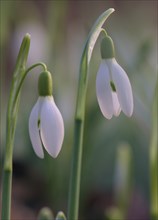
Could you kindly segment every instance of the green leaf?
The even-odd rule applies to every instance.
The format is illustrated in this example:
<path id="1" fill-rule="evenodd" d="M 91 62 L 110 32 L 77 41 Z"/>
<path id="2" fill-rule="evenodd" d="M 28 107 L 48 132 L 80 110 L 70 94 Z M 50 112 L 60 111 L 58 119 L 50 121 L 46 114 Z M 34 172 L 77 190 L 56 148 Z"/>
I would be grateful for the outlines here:
<path id="1" fill-rule="evenodd" d="M 17 93 L 18 88 L 25 73 L 26 67 L 26 63 L 27 61 L 30 44 L 30 35 L 28 34 L 26 34 L 23 39 L 20 49 L 17 59 L 15 67 L 13 74 L 13 78 L 11 87 L 9 99 L 8 103 L 7 116 L 7 125 L 6 144 L 6 153 L 5 158 L 6 156 L 5 164 L 5 168 L 6 170 L 10 170 L 12 166 L 12 159 L 11 161 L 12 155 L 12 147 L 14 140 L 14 136 L 16 123 L 17 119 L 19 102 L 20 94 L 19 92 Z"/>
<path id="2" fill-rule="evenodd" d="M 26 64 L 28 56 L 29 49 L 30 45 L 30 35 L 28 34 L 26 34 L 23 39 L 20 49 L 17 59 L 15 67 L 13 74 L 13 78 L 11 88 L 9 102 L 9 106 L 8 113 L 11 118 L 11 114 L 12 115 L 14 109 L 13 108 L 15 99 L 16 91 L 22 78 L 26 68 Z"/>
<path id="3" fill-rule="evenodd" d="M 79 85 L 78 96 L 76 112 L 76 118 L 80 119 L 81 118 L 82 118 L 84 114 L 85 104 L 86 93 L 88 80 L 88 70 L 92 54 L 95 44 L 98 38 L 101 31 L 103 30 L 102 27 L 107 18 L 111 15 L 110 14 L 114 12 L 114 8 L 110 8 L 99 16 L 99 17 L 94 24 L 88 36 L 83 52 L 81 59 L 80 68 L 80 74 Z"/>

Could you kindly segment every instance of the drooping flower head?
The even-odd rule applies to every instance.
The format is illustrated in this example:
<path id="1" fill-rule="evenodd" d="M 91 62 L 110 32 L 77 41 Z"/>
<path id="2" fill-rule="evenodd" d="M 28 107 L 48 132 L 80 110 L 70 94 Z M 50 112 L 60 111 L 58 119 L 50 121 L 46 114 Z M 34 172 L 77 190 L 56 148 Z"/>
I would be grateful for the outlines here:
<path id="1" fill-rule="evenodd" d="M 64 126 L 63 119 L 60 112 L 55 103 L 52 94 L 52 78 L 50 72 L 46 71 L 40 74 L 38 84 L 39 97 L 31 112 L 29 120 L 29 133 L 32 145 L 34 150 L 38 157 L 42 158 L 44 157 L 44 153 L 43 146 L 47 152 L 53 157 L 56 158 L 58 155 L 61 149 L 64 137 Z"/>
<path id="2" fill-rule="evenodd" d="M 113 115 L 117 116 L 120 114 L 121 110 L 129 117 L 132 115 L 133 111 L 133 97 L 131 85 L 128 77 L 126 73 L 123 69 L 117 62 L 115 59 L 114 46 L 112 39 L 107 35 L 106 35 L 102 41 L 101 44 L 101 51 L 102 61 L 99 68 L 97 75 L 96 82 L 96 92 L 99 105 L 100 108 L 102 113 L 107 119 L 111 119 Z"/>

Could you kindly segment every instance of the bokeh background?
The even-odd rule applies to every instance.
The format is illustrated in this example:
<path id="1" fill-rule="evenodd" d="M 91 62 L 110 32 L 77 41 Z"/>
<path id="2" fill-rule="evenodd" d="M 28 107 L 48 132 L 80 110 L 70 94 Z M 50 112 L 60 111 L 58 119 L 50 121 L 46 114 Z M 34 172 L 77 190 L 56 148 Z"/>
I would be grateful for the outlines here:
<path id="1" fill-rule="evenodd" d="M 28 66 L 40 61 L 45 62 L 53 77 L 53 94 L 57 104 L 63 116 L 65 125 L 65 137 L 62 149 L 57 159 L 52 159 L 45 151 L 45 158 L 42 160 L 38 158 L 33 151 L 28 134 L 28 120 L 30 112 L 38 97 L 37 82 L 41 69 L 37 69 L 28 74 L 23 86 L 15 138 L 12 204 L 12 220 L 36 219 L 39 211 L 43 206 L 49 206 L 55 215 L 60 209 L 67 213 L 69 179 L 70 175 L 71 157 L 73 137 L 74 117 L 79 71 L 79 64 L 84 44 L 90 29 L 97 18 L 102 12 L 111 7 L 115 8 L 115 12 L 109 18 L 104 26 L 109 34 L 114 40 L 117 60 L 126 71 L 131 81 L 134 97 L 134 115 L 128 119 L 122 112 L 120 117 L 106 120 L 100 112 L 96 98 L 95 87 L 96 74 L 101 61 L 100 50 L 100 44 L 101 36 L 98 40 L 94 50 L 89 71 L 89 80 L 86 109 L 86 116 L 81 184 L 80 215 L 80 220 L 99 220 L 106 219 L 110 210 L 120 208 L 125 211 L 126 219 L 135 220 L 149 220 L 150 197 L 149 192 L 149 155 L 152 121 L 152 105 L 157 76 L 157 1 L 150 0 L 126 1 L 113 0 L 109 1 L 98 0 L 84 1 L 22 0 L 0 0 L 0 47 L 1 53 L 0 57 L 1 75 L 1 164 L 1 172 L 4 155 L 6 126 L 5 122 L 7 104 L 14 66 L 20 45 L 25 32 L 31 34 L 31 44 L 28 61 Z M 120 195 L 124 203 L 123 209 L 120 204 Z M 124 220 L 117 217 L 116 220 Z"/>

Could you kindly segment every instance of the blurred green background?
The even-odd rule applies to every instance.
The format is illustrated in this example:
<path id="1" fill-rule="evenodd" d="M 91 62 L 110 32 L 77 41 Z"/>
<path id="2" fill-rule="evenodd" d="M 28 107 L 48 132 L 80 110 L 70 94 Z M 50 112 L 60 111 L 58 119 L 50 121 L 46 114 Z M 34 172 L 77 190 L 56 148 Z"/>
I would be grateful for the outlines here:
<path id="1" fill-rule="evenodd" d="M 1 0 L 0 36 L 1 86 L 1 169 L 2 165 L 5 143 L 5 120 L 10 86 L 15 62 L 22 39 L 26 32 L 31 34 L 31 44 L 28 62 L 28 66 L 40 61 L 45 62 L 53 77 L 53 95 L 64 119 L 65 127 L 65 137 L 62 149 L 57 159 L 52 159 L 45 151 L 45 158 L 42 160 L 38 158 L 33 151 L 28 134 L 28 119 L 32 108 L 38 97 L 37 88 L 37 82 L 40 69 L 35 70 L 28 75 L 23 86 L 14 146 L 14 165 L 12 207 L 12 219 L 35 219 L 40 208 L 47 205 L 52 209 L 55 214 L 60 210 L 67 211 L 68 193 L 73 135 L 74 117 L 79 71 L 79 65 L 83 47 L 88 33 L 94 22 L 102 12 L 111 7 L 115 8 L 115 12 L 109 18 L 104 26 L 108 33 L 114 39 L 117 60 L 126 71 L 131 81 L 134 97 L 134 115 L 128 119 L 122 112 L 120 117 L 106 120 L 100 112 L 96 98 L 95 87 L 96 74 L 101 60 L 100 53 L 100 37 L 95 47 L 90 66 L 86 111 L 86 116 L 81 184 L 80 215 L 81 220 L 103 220 L 110 207 L 118 207 L 116 196 L 124 185 L 124 169 L 128 168 L 126 164 L 118 172 L 116 168 L 118 147 L 129 148 L 131 160 L 130 185 L 127 207 L 126 219 L 141 220 L 149 219 L 149 207 L 150 203 L 149 192 L 149 150 L 151 133 L 152 105 L 157 76 L 157 1 L 121 1 L 117 0 L 105 1 L 66 1 L 8 0 Z"/>

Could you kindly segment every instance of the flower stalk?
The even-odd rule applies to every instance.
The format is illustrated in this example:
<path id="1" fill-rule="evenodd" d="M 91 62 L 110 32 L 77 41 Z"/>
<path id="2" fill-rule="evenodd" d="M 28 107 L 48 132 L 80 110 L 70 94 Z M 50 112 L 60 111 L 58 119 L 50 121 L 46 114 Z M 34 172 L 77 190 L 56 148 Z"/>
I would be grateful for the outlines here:
<path id="1" fill-rule="evenodd" d="M 154 220 L 158 219 L 158 205 L 157 207 L 158 201 L 158 175 L 157 171 L 158 163 L 158 138 L 157 134 L 158 128 L 158 79 L 156 84 L 154 100 L 153 105 L 153 109 L 152 128 L 152 132 L 150 148 L 150 178 L 150 196 L 151 202 L 150 211 L 151 219 Z"/>
<path id="2" fill-rule="evenodd" d="M 16 125 L 18 112 L 21 88 L 24 80 L 28 72 L 34 68 L 38 66 L 42 66 L 46 71 L 46 65 L 42 63 L 38 63 L 33 65 L 26 70 L 26 64 L 28 56 L 30 44 L 30 35 L 26 34 L 23 39 L 17 59 L 14 72 L 13 73 L 13 78 L 10 93 L 7 110 L 6 132 L 6 144 L 4 160 L 3 172 L 2 193 L 2 210 L 1 219 L 5 219 L 8 220 L 10 219 L 11 211 L 11 203 L 12 181 L 12 171 L 13 151 L 14 140 Z"/>
<path id="3" fill-rule="evenodd" d="M 14 137 L 17 118 L 18 109 L 19 103 L 19 99 L 20 93 L 16 94 L 16 89 L 24 73 L 28 55 L 30 43 L 30 36 L 27 34 L 24 38 L 22 42 L 21 46 L 17 60 L 13 76 L 12 86 L 11 88 L 9 100 L 8 104 L 7 117 L 6 138 L 6 144 L 5 153 L 3 173 L 3 180 L 2 201 L 2 219 L 10 219 L 11 198 L 12 175 L 12 165 L 13 147 Z"/>
<path id="4" fill-rule="evenodd" d="M 73 155 L 71 170 L 70 184 L 69 193 L 68 216 L 68 220 L 73 220 L 71 219 L 78 220 L 79 202 L 80 189 L 81 167 L 82 160 L 83 140 L 84 123 L 85 117 L 85 106 L 87 89 L 88 79 L 88 71 L 92 53 L 97 39 L 102 30 L 102 26 L 111 13 L 114 12 L 114 9 L 110 8 L 102 14 L 100 16 L 96 21 L 93 26 L 88 36 L 82 55 L 80 65 L 80 71 L 78 90 L 78 94 L 76 106 L 75 121 L 74 130 Z"/>

